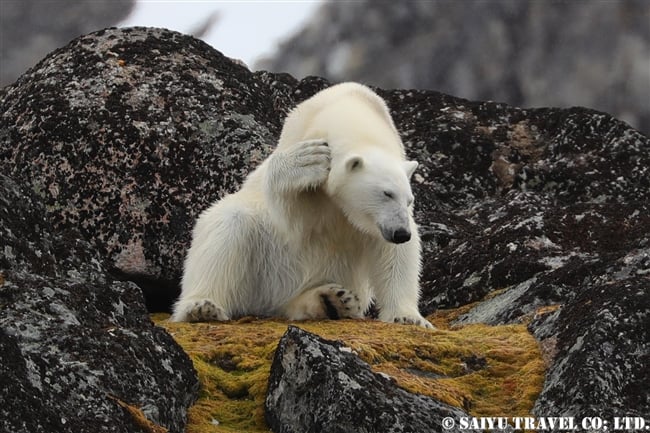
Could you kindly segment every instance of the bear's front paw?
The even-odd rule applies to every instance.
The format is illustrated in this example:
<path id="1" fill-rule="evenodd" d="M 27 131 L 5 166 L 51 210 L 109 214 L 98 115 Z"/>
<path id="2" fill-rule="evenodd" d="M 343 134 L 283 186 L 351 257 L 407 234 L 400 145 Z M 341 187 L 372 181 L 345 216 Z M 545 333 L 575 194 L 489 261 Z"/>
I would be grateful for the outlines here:
<path id="1" fill-rule="evenodd" d="M 404 316 L 400 317 L 395 317 L 393 320 L 394 323 L 404 324 L 411 325 L 415 325 L 429 329 L 434 329 L 434 326 L 428 321 L 421 316 L 417 317 L 411 316 Z"/>
<path id="2" fill-rule="evenodd" d="M 314 188 L 319 186 L 326 182 L 330 170 L 331 156 L 331 152 L 325 140 L 318 139 L 304 141 L 296 144 L 289 154 L 293 171 L 293 178 L 291 181 L 301 185 L 305 188 Z"/>
<path id="3" fill-rule="evenodd" d="M 430 329 L 434 329 L 434 326 L 430 323 L 416 311 L 405 310 L 407 311 L 402 311 L 395 314 L 390 314 L 390 312 L 384 312 L 380 311 L 379 318 L 380 320 L 385 322 L 402 324 L 411 325 L 415 325 L 426 328 Z"/>
<path id="4" fill-rule="evenodd" d="M 185 320 L 190 322 L 209 321 L 225 321 L 230 319 L 223 309 L 210 300 L 206 299 L 195 301 L 186 306 L 185 311 Z"/>

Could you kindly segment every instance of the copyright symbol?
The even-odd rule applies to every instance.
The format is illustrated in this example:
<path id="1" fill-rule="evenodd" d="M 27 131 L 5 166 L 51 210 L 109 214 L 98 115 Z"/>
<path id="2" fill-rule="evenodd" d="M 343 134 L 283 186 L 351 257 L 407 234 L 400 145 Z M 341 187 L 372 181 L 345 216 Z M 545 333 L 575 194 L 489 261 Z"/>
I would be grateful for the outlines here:
<path id="1" fill-rule="evenodd" d="M 453 428 L 455 424 L 455 423 L 454 419 L 450 417 L 445 417 L 442 421 L 442 427 L 447 430 Z"/>

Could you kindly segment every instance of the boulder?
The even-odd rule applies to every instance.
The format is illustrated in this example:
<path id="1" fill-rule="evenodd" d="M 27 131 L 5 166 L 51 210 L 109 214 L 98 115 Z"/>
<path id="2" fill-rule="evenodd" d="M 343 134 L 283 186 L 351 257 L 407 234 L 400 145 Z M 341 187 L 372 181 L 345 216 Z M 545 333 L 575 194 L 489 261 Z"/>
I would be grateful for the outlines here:
<path id="1" fill-rule="evenodd" d="M 290 433 L 317 432 L 345 433 L 352 432 L 384 432 L 388 433 L 407 432 L 439 432 L 443 430 L 442 419 L 448 416 L 454 420 L 470 416 L 463 411 L 425 396 L 409 393 L 396 387 L 389 377 L 371 371 L 369 367 L 342 344 L 325 340 L 291 325 L 280 341 L 273 361 L 265 406 L 266 419 L 272 431 Z M 458 427 L 447 431 L 462 431 Z"/>
<path id="2" fill-rule="evenodd" d="M 650 383 L 650 326 L 648 278 L 638 275 L 616 280 L 604 278 L 575 294 L 575 298 L 546 317 L 536 317 L 528 327 L 540 341 L 543 347 L 554 354 L 554 361 L 548 371 L 543 389 L 532 412 L 540 416 L 550 413 L 583 416 L 595 414 L 610 422 L 622 412 L 627 417 L 647 417 L 650 406 L 650 396 L 645 384 Z M 648 266 L 648 250 L 627 257 L 631 261 L 642 257 Z"/>
<path id="3" fill-rule="evenodd" d="M 197 396 L 198 381 L 190 360 L 168 333 L 152 324 L 145 309 L 141 291 L 134 283 L 109 280 L 99 262 L 99 257 L 75 230 L 57 233 L 45 218 L 45 208 L 34 193 L 20 186 L 0 173 L 0 229 L 3 253 L 0 257 L 0 397 L 4 403 L 0 408 L 0 430 L 8 432 L 131 432 L 146 426 L 173 432 L 184 432 L 187 409 Z"/>
<path id="4" fill-rule="evenodd" d="M 177 294 L 183 259 L 195 217 L 214 200 L 236 189 L 249 170 L 263 160 L 273 145 L 285 112 L 293 103 L 288 97 L 290 88 L 271 77 L 255 76 L 197 39 L 167 31 L 141 28 L 102 31 L 76 39 L 67 46 L 54 52 L 3 92 L 0 146 L 3 161 L 7 162 L 7 174 L 36 193 L 45 205 L 47 218 L 57 232 L 76 228 L 102 257 L 102 263 L 114 277 L 135 281 L 157 293 L 151 309 L 166 308 Z M 162 291 L 170 293 L 160 302 Z"/>

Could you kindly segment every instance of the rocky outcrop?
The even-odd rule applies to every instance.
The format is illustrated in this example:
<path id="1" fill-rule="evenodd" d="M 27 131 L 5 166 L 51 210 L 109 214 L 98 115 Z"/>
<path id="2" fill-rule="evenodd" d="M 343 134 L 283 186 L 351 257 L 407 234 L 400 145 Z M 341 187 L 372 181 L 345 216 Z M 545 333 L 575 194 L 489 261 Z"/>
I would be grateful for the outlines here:
<path id="1" fill-rule="evenodd" d="M 48 210 L 47 216 L 56 231 L 77 228 L 101 255 L 108 270 L 118 277 L 130 279 L 159 292 L 166 288 L 171 292 L 164 304 L 176 295 L 185 250 L 190 238 L 192 225 L 199 212 L 215 199 L 235 190 L 250 169 L 262 161 L 273 145 L 285 112 L 294 103 L 288 96 L 292 88 L 270 76 L 252 75 L 245 68 L 230 61 L 199 40 L 162 30 L 127 29 L 100 32 L 76 40 L 47 58 L 7 90 L 2 104 L 4 132 L 0 145 L 3 159 L 9 163 L 7 173 L 37 192 Z"/>
<path id="2" fill-rule="evenodd" d="M 526 2 L 511 0 L 466 3 L 450 1 L 388 2 L 363 0 L 351 2 L 327 1 L 302 29 L 284 42 L 270 58 L 258 63 L 257 68 L 279 72 L 287 72 L 297 77 L 316 75 L 335 81 L 354 80 L 386 88 L 406 88 L 431 89 L 472 99 L 500 101 L 519 106 L 585 106 L 609 112 L 625 120 L 646 133 L 650 132 L 650 107 L 647 102 L 650 97 L 650 33 L 647 25 L 650 19 L 650 5 L 643 0 L 584 2 Z"/>
<path id="3" fill-rule="evenodd" d="M 271 430 L 289 433 L 298 433 L 310 431 L 329 432 L 438 432 L 442 430 L 442 418 L 451 417 L 455 420 L 469 415 L 460 410 L 423 396 L 406 392 L 396 387 L 389 377 L 375 373 L 347 348 L 339 343 L 328 342 L 296 327 L 289 327 L 278 346 L 272 366 L 266 403 L 266 418 Z"/>
<path id="4" fill-rule="evenodd" d="M 161 426 L 172 432 L 183 432 L 186 421 L 186 410 L 196 397 L 198 382 L 189 358 L 166 332 L 152 324 L 144 307 L 141 290 L 134 283 L 110 281 L 101 267 L 98 256 L 74 229 L 55 233 L 46 217 L 46 212 L 38 197 L 4 175 L 0 175 L 0 232 L 2 236 L 2 254 L 0 258 L 0 397 L 3 403 L 0 409 L 0 430 L 8 432 L 134 432 L 143 422 L 152 427 Z"/>
<path id="5" fill-rule="evenodd" d="M 322 78 L 297 80 L 285 74 L 252 73 L 196 39 L 163 29 L 111 29 L 85 36 L 54 52 L 12 85 L 0 91 L 0 164 L 3 182 L 0 265 L 2 272 L 0 321 L 2 331 L 3 381 L 20 401 L 45 403 L 23 405 L 43 414 L 40 418 L 24 411 L 27 420 L 40 419 L 57 426 L 59 413 L 123 420 L 139 409 L 150 421 L 178 430 L 184 409 L 194 397 L 195 383 L 187 362 L 167 335 L 150 324 L 133 281 L 146 291 L 151 309 L 167 309 L 179 279 L 194 220 L 211 202 L 236 189 L 247 173 L 268 155 L 278 137 L 284 116 L 294 105 L 330 84 Z M 548 365 L 547 377 L 533 410 L 537 415 L 620 416 L 650 413 L 649 395 L 640 387 L 648 381 L 648 277 L 650 270 L 649 197 L 650 139 L 612 116 L 587 109 L 524 109 L 488 102 L 473 102 L 430 91 L 377 90 L 387 100 L 410 157 L 422 163 L 414 177 L 416 216 L 422 232 L 424 255 L 422 311 L 428 314 L 437 309 L 463 307 L 456 325 L 524 323 L 539 341 Z M 101 400 L 58 399 L 82 388 Z M 10 411 L 0 412 L 9 430 L 22 431 L 9 417 Z"/>

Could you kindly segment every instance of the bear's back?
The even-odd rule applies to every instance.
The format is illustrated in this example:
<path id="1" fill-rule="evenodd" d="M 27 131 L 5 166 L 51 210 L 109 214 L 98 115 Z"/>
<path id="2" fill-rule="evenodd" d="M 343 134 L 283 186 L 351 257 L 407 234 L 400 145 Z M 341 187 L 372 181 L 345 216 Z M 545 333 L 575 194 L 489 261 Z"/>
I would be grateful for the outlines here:
<path id="1" fill-rule="evenodd" d="M 397 144 L 396 151 L 403 155 L 403 146 L 384 100 L 367 87 L 357 83 L 349 82 L 336 85 L 326 89 L 300 104 L 290 112 L 285 121 L 278 147 L 288 145 L 305 140 L 320 138 L 328 138 L 337 133 L 353 135 L 357 137 L 367 135 L 369 140 L 373 141 Z"/>

